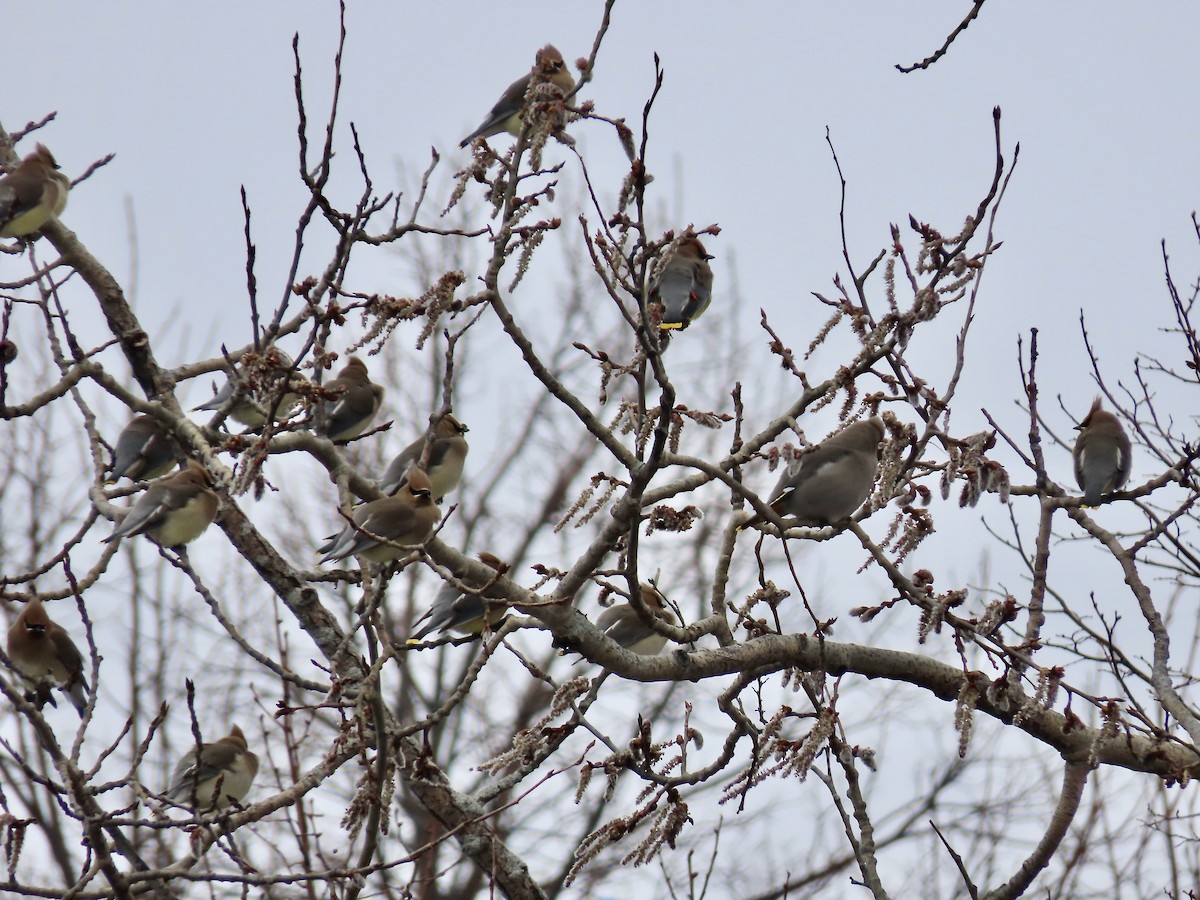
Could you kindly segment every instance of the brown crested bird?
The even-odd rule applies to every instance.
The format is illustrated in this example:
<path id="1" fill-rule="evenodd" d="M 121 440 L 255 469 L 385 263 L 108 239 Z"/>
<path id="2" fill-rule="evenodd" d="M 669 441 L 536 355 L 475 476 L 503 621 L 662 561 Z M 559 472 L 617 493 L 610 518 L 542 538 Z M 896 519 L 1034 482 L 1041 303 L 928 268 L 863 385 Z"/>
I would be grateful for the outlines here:
<path id="1" fill-rule="evenodd" d="M 37 702 L 39 708 L 47 703 L 57 705 L 50 694 L 49 687 L 56 687 L 65 693 L 82 718 L 86 710 L 88 685 L 83 672 L 83 656 L 66 631 L 49 617 L 41 600 L 35 597 L 26 606 L 7 634 L 6 654 L 32 690 L 27 699 Z"/>
<path id="2" fill-rule="evenodd" d="M 229 735 L 214 742 L 201 744 L 198 752 L 195 745 L 183 755 L 175 766 L 165 795 L 173 801 L 197 811 L 224 808 L 243 799 L 248 792 L 257 773 L 259 763 L 257 755 L 249 751 L 244 734 L 238 726 L 234 724 Z"/>
<path id="3" fill-rule="evenodd" d="M 286 419 L 300 400 L 300 394 L 291 389 L 305 385 L 307 380 L 293 369 L 294 363 L 289 355 L 275 347 L 266 347 L 258 361 L 264 364 L 257 369 L 258 377 L 253 390 L 246 389 L 241 383 L 242 371 L 240 367 L 236 375 L 228 376 L 223 386 L 207 401 L 194 407 L 192 411 L 216 411 L 225 406 L 241 387 L 241 392 L 227 410 L 229 417 L 253 430 L 261 429 L 266 423 L 267 412 L 274 407 L 277 419 Z M 274 353 L 274 357 L 265 354 Z"/>
<path id="4" fill-rule="evenodd" d="M 61 172 L 51 152 L 39 142 L 34 151 L 23 159 L 12 172 L 0 178 L 0 237 L 23 237 L 39 231 L 51 216 L 58 215 L 65 209 L 71 180 Z"/>
<path id="5" fill-rule="evenodd" d="M 604 634 L 623 648 L 638 655 L 654 656 L 659 654 L 667 644 L 667 637 L 654 630 L 627 600 L 613 605 L 602 611 L 594 623 Z M 655 618 L 667 624 L 680 625 L 678 617 L 667 605 L 665 597 L 653 585 L 642 583 L 640 587 L 641 598 L 647 609 Z"/>
<path id="6" fill-rule="evenodd" d="M 651 280 L 648 296 L 648 303 L 660 305 L 662 310 L 660 329 L 666 330 L 685 329 L 695 319 L 702 315 L 711 301 L 713 274 L 708 262 L 715 257 L 707 253 L 703 245 L 695 235 L 689 233 L 680 239 L 673 252 Z"/>
<path id="7" fill-rule="evenodd" d="M 107 543 L 130 535 L 145 534 L 166 548 L 185 544 L 197 538 L 215 519 L 218 509 L 218 494 L 211 488 L 212 482 L 206 469 L 196 460 L 188 460 L 186 467 L 180 471 L 152 482 L 145 492 L 140 495 L 124 518 L 103 542 Z"/>
<path id="8" fill-rule="evenodd" d="M 846 519 L 860 507 L 870 494 L 877 473 L 879 448 L 885 432 L 882 420 L 877 416 L 853 424 L 801 455 L 786 467 L 768 502 L 776 514 L 795 516 L 803 524 L 830 525 Z"/>
<path id="9" fill-rule="evenodd" d="M 478 137 L 490 137 L 505 131 L 519 138 L 524 126 L 522 115 L 530 89 L 542 84 L 550 84 L 557 88 L 565 98 L 575 88 L 575 81 L 567 67 L 561 53 L 550 43 L 537 51 L 534 65 L 530 71 L 516 80 L 507 88 L 480 125 L 459 144 L 463 149 Z"/>
<path id="10" fill-rule="evenodd" d="M 372 562 L 383 563 L 399 559 L 410 548 L 422 544 L 429 536 L 442 514 L 433 500 L 430 480 L 424 471 L 414 468 L 409 471 L 407 484 L 394 495 L 360 505 L 351 514 L 353 525 L 349 524 L 339 533 L 330 537 L 316 552 L 323 554 L 320 563 L 342 559 L 354 555 L 360 555 Z"/>
<path id="11" fill-rule="evenodd" d="M 321 432 L 331 440 L 336 441 L 348 440 L 362 434 L 378 412 L 384 395 L 384 388 L 370 380 L 365 362 L 355 356 L 351 356 L 336 378 L 323 385 L 325 393 L 332 395 L 333 399 L 321 402 Z"/>
<path id="12" fill-rule="evenodd" d="M 112 460 L 106 475 L 106 483 L 114 483 L 124 476 L 134 481 L 155 479 L 167 473 L 173 468 L 180 453 L 180 449 L 164 424 L 154 417 L 146 414 L 139 414 L 132 419 L 121 432 L 113 449 Z"/>
<path id="13" fill-rule="evenodd" d="M 440 417 L 431 430 L 404 449 L 390 464 L 380 480 L 379 487 L 384 494 L 392 495 L 406 483 L 409 469 L 419 464 L 428 442 L 429 446 L 428 460 L 424 468 L 430 480 L 433 499 L 438 502 L 457 487 L 461 480 L 468 451 L 468 443 L 463 435 L 470 430 L 449 413 Z"/>
<path id="14" fill-rule="evenodd" d="M 1084 505 L 1097 506 L 1103 495 L 1120 489 L 1129 479 L 1132 461 L 1132 443 L 1115 415 L 1101 408 L 1101 399 L 1097 397 L 1085 418 L 1075 428 L 1079 433 L 1073 449 L 1074 472 L 1078 486 L 1084 491 Z"/>
<path id="15" fill-rule="evenodd" d="M 434 631 L 444 633 L 452 629 L 462 634 L 480 634 L 487 628 L 493 628 L 504 618 L 508 605 L 501 601 L 484 600 L 478 593 L 464 593 L 453 585 L 445 584 L 439 591 L 429 609 L 414 624 L 420 627 L 411 635 L 410 642 L 419 642 Z M 507 571 L 508 565 L 491 553 L 484 552 L 479 555 L 480 560 L 501 575 Z"/>

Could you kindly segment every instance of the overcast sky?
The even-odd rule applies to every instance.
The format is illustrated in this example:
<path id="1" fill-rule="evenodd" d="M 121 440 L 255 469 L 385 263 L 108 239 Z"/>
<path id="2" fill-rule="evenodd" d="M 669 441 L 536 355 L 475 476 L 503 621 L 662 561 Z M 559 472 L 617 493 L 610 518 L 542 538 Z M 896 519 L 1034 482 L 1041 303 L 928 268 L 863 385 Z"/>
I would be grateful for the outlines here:
<path id="1" fill-rule="evenodd" d="M 932 70 L 902 76 L 893 66 L 929 56 L 969 6 L 965 3 L 747 3 L 640 0 L 618 4 L 591 83 L 582 93 L 603 114 L 638 122 L 653 81 L 653 53 L 660 55 L 667 77 L 651 125 L 652 201 L 679 224 L 718 224 L 715 305 L 736 274 L 745 309 L 739 338 L 757 348 L 757 309 L 762 307 L 794 346 L 804 348 L 826 316 L 809 298 L 843 269 L 838 232 L 838 182 L 825 138 L 828 129 L 847 178 L 849 244 L 860 266 L 889 244 L 888 225 L 916 217 L 952 234 L 986 191 L 993 169 L 992 107 L 1002 107 L 1004 154 L 1021 144 L 1020 159 L 996 226 L 1004 245 L 987 267 L 971 349 L 973 356 L 954 414 L 959 433 L 982 428 L 981 406 L 1023 433 L 1015 340 L 1036 325 L 1043 341 L 1042 390 L 1081 417 L 1095 392 L 1078 329 L 1081 307 L 1109 375 L 1128 379 L 1136 351 L 1172 348 L 1158 333 L 1173 324 L 1163 283 L 1160 241 L 1166 238 L 1181 286 L 1194 280 L 1200 257 L 1189 216 L 1200 198 L 1195 71 L 1198 4 L 993 2 Z M 38 135 L 73 178 L 107 152 L 116 159 L 73 193 L 63 220 L 126 286 L 167 365 L 248 341 L 240 185 L 249 193 L 264 303 L 280 296 L 304 193 L 298 179 L 291 37 L 298 31 L 310 116 L 320 123 L 327 106 L 338 22 L 335 3 L 257 2 L 244 4 L 81 3 L 47 13 L 43 4 L 21 3 L 6 12 L 4 68 L 9 75 L 0 121 L 10 131 L 56 110 L 58 120 Z M 457 145 L 547 40 L 571 61 L 589 51 L 600 16 L 600 3 L 423 3 L 355 0 L 350 5 L 334 194 L 348 208 L 358 192 L 348 124 L 355 124 L 380 192 L 401 187 L 399 171 L 420 172 L 436 147 L 446 176 L 469 158 Z M 573 130 L 610 198 L 627 164 L 606 131 L 585 122 Z M 393 254 L 360 252 L 353 269 L 354 290 L 398 293 L 413 289 Z M 325 262 L 332 231 L 317 227 L 302 276 Z M 80 291 L 69 309 L 77 329 L 100 323 Z M 966 578 L 980 562 L 972 544 L 956 575 Z M 423 220 L 436 225 L 445 191 L 429 201 Z M 1070 463 L 1065 450 L 1050 458 L 1067 483 Z M 1049 403 L 1042 407 L 1064 432 L 1072 423 Z M 187 403 L 203 400 L 208 381 L 183 397 Z M 136 278 L 130 252 L 130 228 L 137 236 Z M 561 240 L 579 241 L 572 221 Z M 1151 473 L 1135 459 L 1134 480 Z"/>

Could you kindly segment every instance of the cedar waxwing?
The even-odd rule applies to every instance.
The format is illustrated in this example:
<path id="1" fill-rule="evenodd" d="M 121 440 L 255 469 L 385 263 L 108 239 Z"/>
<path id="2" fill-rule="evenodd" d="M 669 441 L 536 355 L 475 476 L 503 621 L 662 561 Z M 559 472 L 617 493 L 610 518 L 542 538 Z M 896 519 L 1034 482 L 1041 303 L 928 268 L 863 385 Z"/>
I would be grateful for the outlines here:
<path id="1" fill-rule="evenodd" d="M 1131 469 L 1131 441 L 1115 416 L 1101 408 L 1101 399 L 1097 396 L 1087 416 L 1075 428 L 1080 432 L 1073 449 L 1074 470 L 1077 483 L 1084 492 L 1084 505 L 1097 506 L 1103 494 L 1118 490 L 1127 482 Z"/>
<path id="2" fill-rule="evenodd" d="M 427 464 L 424 468 L 430 480 L 432 493 L 435 502 L 440 502 L 444 496 L 455 489 L 461 481 L 468 445 L 464 435 L 469 429 L 449 413 L 439 419 L 433 428 Z M 430 435 L 426 434 L 407 447 L 389 464 L 380 482 L 380 489 L 384 494 L 392 495 L 405 484 L 408 470 L 419 463 Z"/>
<path id="3" fill-rule="evenodd" d="M 139 414 L 133 418 L 121 432 L 113 450 L 112 461 L 106 476 L 106 483 L 114 483 L 122 477 L 127 477 L 134 481 L 155 479 L 169 472 L 174 466 L 179 453 L 178 446 L 164 424 L 154 417 L 146 414 Z"/>
<path id="4" fill-rule="evenodd" d="M 493 628 L 505 617 L 507 605 L 499 601 L 486 601 L 477 594 L 460 592 L 454 585 L 446 584 L 439 590 L 430 608 L 417 620 L 416 625 L 425 624 L 413 633 L 408 642 L 419 642 L 435 630 L 443 634 L 452 628 L 462 634 L 481 634 L 486 628 Z M 479 559 L 498 573 L 502 574 L 507 571 L 507 565 L 491 553 L 485 552 L 480 554 Z"/>
<path id="5" fill-rule="evenodd" d="M 768 502 L 772 509 L 781 516 L 788 515 L 795 516 L 803 523 L 830 525 L 847 518 L 859 508 L 870 494 L 877 471 L 879 445 L 884 436 L 884 424 L 878 416 L 853 424 L 796 459 L 786 467 Z"/>
<path id="6" fill-rule="evenodd" d="M 227 414 L 236 421 L 254 430 L 260 429 L 266 424 L 266 412 L 274 406 L 279 386 L 278 382 L 266 381 L 258 386 L 262 389 L 253 391 L 243 390 Z M 228 376 L 225 384 L 210 400 L 193 408 L 193 411 L 217 411 L 230 400 L 238 386 L 237 379 Z M 304 380 L 302 376 L 292 372 L 293 359 L 282 351 L 275 349 L 280 364 L 269 368 L 270 377 L 277 374 L 289 374 L 289 387 Z M 277 418 L 285 419 L 300 400 L 299 394 L 288 389 L 279 401 L 276 411 Z"/>
<path id="7" fill-rule="evenodd" d="M 715 258 L 707 253 L 696 235 L 686 234 L 677 244 L 675 250 L 653 277 L 649 289 L 649 303 L 662 305 L 662 318 L 659 327 L 664 330 L 684 329 L 696 318 L 701 316 L 710 303 L 713 275 L 707 260 Z"/>
<path id="8" fill-rule="evenodd" d="M 35 598 L 28 603 L 17 620 L 8 630 L 6 652 L 9 658 L 25 680 L 36 693 L 26 697 L 36 701 L 41 708 L 46 702 L 57 705 L 49 693 L 47 682 L 66 693 L 82 719 L 86 710 L 88 685 L 83 673 L 83 656 L 64 629 L 48 616 L 40 599 Z"/>
<path id="9" fill-rule="evenodd" d="M 429 478 L 422 470 L 415 468 L 408 472 L 408 482 L 396 495 L 362 504 L 354 510 L 351 517 L 354 525 L 347 524 L 343 530 L 330 538 L 317 552 L 323 554 L 321 563 L 345 558 L 352 555 L 361 555 L 372 562 L 383 563 L 399 559 L 409 548 L 420 545 L 428 538 L 441 515 L 432 498 Z"/>
<path id="10" fill-rule="evenodd" d="M 60 214 L 66 206 L 70 180 L 61 172 L 53 156 L 45 146 L 39 143 L 34 152 L 27 156 L 12 172 L 0 179 L 0 237 L 22 237 L 38 231 L 54 215 Z"/>
<path id="11" fill-rule="evenodd" d="M 238 726 L 234 724 L 229 735 L 212 743 L 201 743 L 199 750 L 199 763 L 195 746 L 186 752 L 175 766 L 165 795 L 173 801 L 198 811 L 223 808 L 240 801 L 246 796 L 258 770 L 258 756 L 248 750 L 244 734 Z"/>
<path id="12" fill-rule="evenodd" d="M 321 403 L 323 432 L 332 441 L 347 440 L 358 436 L 365 430 L 380 408 L 384 392 L 383 387 L 370 381 L 366 366 L 359 357 L 351 356 L 337 377 L 324 385 L 324 390 L 334 398 Z"/>
<path id="13" fill-rule="evenodd" d="M 595 626 L 623 648 L 637 654 L 650 656 L 660 654 L 667 642 L 667 638 L 652 629 L 628 602 L 620 602 L 606 609 L 596 618 Z M 664 597 L 655 587 L 643 583 L 640 587 L 642 600 L 651 614 L 665 623 L 678 626 L 679 621 L 674 612 L 668 608 Z"/>
<path id="14" fill-rule="evenodd" d="M 477 137 L 490 137 L 505 131 L 519 138 L 523 128 L 522 113 L 531 86 L 547 83 L 553 84 L 565 97 L 575 88 L 575 81 L 559 51 L 550 43 L 537 52 L 532 70 L 515 81 L 508 87 L 480 125 L 460 143 L 460 148 L 465 148 Z"/>
<path id="15" fill-rule="evenodd" d="M 185 469 L 152 482 L 146 491 L 140 495 L 124 518 L 103 542 L 107 543 L 123 537 L 144 533 L 165 547 L 173 547 L 188 543 L 198 537 L 215 519 L 218 509 L 218 495 L 211 488 L 212 482 L 205 468 L 196 460 L 189 460 Z"/>

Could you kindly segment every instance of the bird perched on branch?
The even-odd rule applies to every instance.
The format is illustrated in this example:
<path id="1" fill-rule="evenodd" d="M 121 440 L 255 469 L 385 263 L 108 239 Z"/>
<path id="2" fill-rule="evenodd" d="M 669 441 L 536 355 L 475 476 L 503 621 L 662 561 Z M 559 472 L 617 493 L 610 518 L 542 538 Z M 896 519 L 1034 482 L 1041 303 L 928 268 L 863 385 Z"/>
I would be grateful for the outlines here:
<path id="1" fill-rule="evenodd" d="M 1075 428 L 1079 433 L 1073 449 L 1074 472 L 1078 486 L 1084 491 L 1083 503 L 1087 506 L 1097 506 L 1103 495 L 1121 489 L 1130 476 L 1132 447 L 1131 442 L 1116 416 L 1101 408 L 1101 399 L 1097 397 L 1085 418 Z"/>
<path id="2" fill-rule="evenodd" d="M 429 537 L 441 514 L 432 497 L 430 480 L 424 471 L 414 468 L 409 471 L 407 484 L 393 496 L 365 503 L 356 508 L 351 515 L 352 522 L 318 549 L 322 563 L 345 558 L 352 555 L 361 555 L 372 562 L 383 563 L 399 559 L 409 549 L 422 543 Z"/>
<path id="3" fill-rule="evenodd" d="M 435 630 L 443 634 L 452 629 L 463 634 L 480 634 L 487 628 L 494 628 L 505 616 L 507 605 L 501 601 L 486 600 L 477 593 L 464 593 L 453 585 L 445 584 L 439 591 L 430 608 L 417 620 L 416 625 L 425 624 L 414 632 L 409 642 L 419 642 Z M 481 561 L 501 575 L 507 571 L 508 565 L 492 554 L 485 551 L 478 556 Z"/>
<path id="4" fill-rule="evenodd" d="M 802 524 L 825 526 L 834 524 L 847 518 L 859 508 L 870 494 L 878 469 L 879 446 L 884 436 L 884 424 L 878 416 L 852 424 L 798 457 L 786 467 L 767 504 L 778 514 L 793 516 Z"/>
<path id="5" fill-rule="evenodd" d="M 508 87 L 479 126 L 460 143 L 460 147 L 465 148 L 477 137 L 490 137 L 505 131 L 519 138 L 524 126 L 523 114 L 532 89 L 537 90 L 539 85 L 552 85 L 564 97 L 568 96 L 574 88 L 575 82 L 560 52 L 550 43 L 537 52 L 532 70 L 515 81 Z"/>
<path id="6" fill-rule="evenodd" d="M 625 649 L 636 654 L 649 656 L 658 655 L 666 645 L 668 638 L 653 629 L 628 601 L 617 603 L 601 612 L 594 625 L 612 640 Z M 667 605 L 665 597 L 654 586 L 644 583 L 640 585 L 641 598 L 648 611 L 657 619 L 670 625 L 680 625 L 679 619 Z"/>
<path id="7" fill-rule="evenodd" d="M 212 488 L 212 481 L 205 467 L 195 460 L 189 460 L 185 468 L 180 471 L 152 482 L 145 492 L 140 495 L 124 518 L 103 542 L 107 543 L 130 535 L 145 534 L 165 547 L 174 547 L 188 543 L 198 537 L 215 519 L 218 509 L 218 495 Z"/>
<path id="8" fill-rule="evenodd" d="M 322 389 L 334 399 L 322 401 L 320 413 L 321 432 L 331 440 L 336 441 L 348 440 L 362 434 L 378 412 L 384 395 L 384 388 L 370 380 L 365 362 L 355 356 L 351 356 L 337 377 L 325 384 Z"/>
<path id="9" fill-rule="evenodd" d="M 198 752 L 195 745 L 183 755 L 175 766 L 165 795 L 173 801 L 197 811 L 220 809 L 241 801 L 247 794 L 257 773 L 259 763 L 257 755 L 249 751 L 245 737 L 239 726 L 233 725 L 229 735 L 214 742 L 201 744 Z"/>
<path id="10" fill-rule="evenodd" d="M 66 631 L 49 617 L 41 600 L 35 597 L 26 606 L 7 634 L 6 654 L 32 690 L 25 699 L 36 702 L 40 709 L 46 703 L 57 706 L 50 693 L 49 687 L 56 687 L 66 694 L 82 719 L 86 710 L 88 685 L 83 672 L 83 656 Z"/>
<path id="11" fill-rule="evenodd" d="M 695 319 L 701 316 L 711 301 L 713 274 L 708 262 L 715 257 L 706 252 L 704 246 L 694 234 L 686 233 L 679 241 L 672 253 L 652 277 L 647 301 L 662 308 L 659 329 L 668 330 L 685 329 Z"/>
<path id="12" fill-rule="evenodd" d="M 228 410 L 228 415 L 236 421 L 254 430 L 261 429 L 266 423 L 266 412 L 275 406 L 277 418 L 285 419 L 300 400 L 300 395 L 294 391 L 283 387 L 282 378 L 288 378 L 288 388 L 305 383 L 304 377 L 293 371 L 293 361 L 289 355 L 276 348 L 266 348 L 278 357 L 278 365 L 267 364 L 256 372 L 257 382 L 252 386 L 243 387 L 237 399 Z M 245 367 L 239 366 L 237 374 L 228 378 L 220 390 L 209 400 L 193 408 L 193 411 L 214 411 L 222 408 L 233 397 L 245 375 Z"/>
<path id="13" fill-rule="evenodd" d="M 66 205 L 71 180 L 58 170 L 59 166 L 48 149 L 39 143 L 34 151 L 23 159 L 12 172 L 0 178 L 0 237 L 23 237 L 39 231 L 51 216 L 61 214 Z"/>
<path id="14" fill-rule="evenodd" d="M 424 468 L 430 480 L 432 493 L 435 502 L 439 502 L 460 483 L 468 450 L 468 443 L 463 436 L 469 429 L 452 415 L 447 414 L 440 417 L 431 430 L 408 446 L 391 462 L 380 481 L 379 487 L 384 494 L 392 495 L 406 483 L 409 469 L 420 463 L 427 443 L 429 447 L 428 459 Z"/>
<path id="15" fill-rule="evenodd" d="M 180 453 L 179 448 L 164 423 L 151 415 L 139 414 L 128 423 L 119 435 L 113 451 L 111 464 L 106 474 L 106 483 L 114 483 L 122 477 L 127 477 L 134 481 L 155 479 L 167 473 L 173 468 Z"/>

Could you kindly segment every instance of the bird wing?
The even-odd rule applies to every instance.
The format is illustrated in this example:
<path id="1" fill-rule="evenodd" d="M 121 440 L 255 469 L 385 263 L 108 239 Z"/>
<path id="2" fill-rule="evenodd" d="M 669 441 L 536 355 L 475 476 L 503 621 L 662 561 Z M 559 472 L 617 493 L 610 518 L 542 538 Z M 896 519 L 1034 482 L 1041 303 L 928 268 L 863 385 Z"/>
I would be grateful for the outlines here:
<path id="1" fill-rule="evenodd" d="M 0 223 L 5 223 L 36 207 L 41 201 L 43 186 L 37 179 L 14 175 L 0 183 Z"/>
<path id="2" fill-rule="evenodd" d="M 663 304 L 663 325 L 685 325 L 709 303 L 710 293 L 697 284 L 694 267 L 690 266 L 675 265 L 666 267 L 657 283 L 652 298 Z"/>

